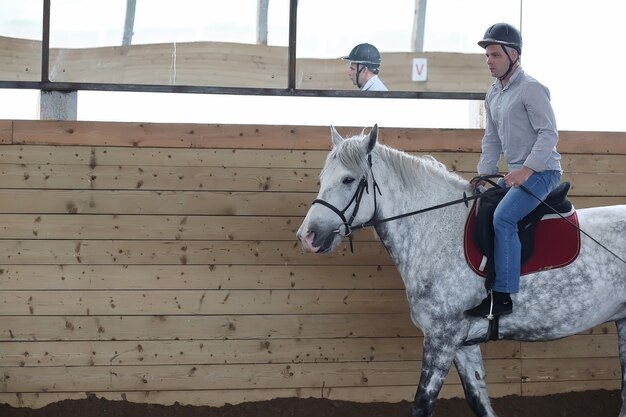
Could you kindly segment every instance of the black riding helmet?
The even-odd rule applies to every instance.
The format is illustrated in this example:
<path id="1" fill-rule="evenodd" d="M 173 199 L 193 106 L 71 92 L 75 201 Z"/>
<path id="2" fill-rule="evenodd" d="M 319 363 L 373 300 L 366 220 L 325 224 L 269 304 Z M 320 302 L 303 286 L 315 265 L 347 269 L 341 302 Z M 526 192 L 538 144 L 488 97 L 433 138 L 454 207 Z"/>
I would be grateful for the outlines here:
<path id="1" fill-rule="evenodd" d="M 510 47 L 514 49 L 521 55 L 522 49 L 522 39 L 521 34 L 518 29 L 511 25 L 506 23 L 496 23 L 487 29 L 483 37 L 483 39 L 478 42 L 478 45 L 485 49 L 490 45 L 495 44 L 501 45 L 504 52 L 509 59 L 509 67 L 507 71 L 500 79 L 504 78 L 509 74 L 517 60 L 514 63 L 505 47 Z"/>
<path id="2" fill-rule="evenodd" d="M 342 57 L 342 59 L 347 60 L 357 65 L 356 78 L 356 83 L 359 88 L 363 87 L 358 77 L 366 66 L 373 74 L 378 74 L 381 61 L 380 53 L 376 47 L 368 43 L 363 43 L 355 46 L 347 56 Z"/>
<path id="3" fill-rule="evenodd" d="M 381 61 L 380 53 L 376 47 L 368 43 L 364 43 L 357 45 L 353 48 L 348 56 L 342 57 L 342 59 L 358 64 L 362 64 L 367 67 L 371 70 L 376 73 L 378 72 Z"/>
<path id="4" fill-rule="evenodd" d="M 520 33 L 516 28 L 509 24 L 505 23 L 497 23 L 487 29 L 482 40 L 478 42 L 478 45 L 484 48 L 491 44 L 498 44 L 510 47 L 517 50 L 517 51 L 521 56 L 522 48 L 522 38 Z"/>

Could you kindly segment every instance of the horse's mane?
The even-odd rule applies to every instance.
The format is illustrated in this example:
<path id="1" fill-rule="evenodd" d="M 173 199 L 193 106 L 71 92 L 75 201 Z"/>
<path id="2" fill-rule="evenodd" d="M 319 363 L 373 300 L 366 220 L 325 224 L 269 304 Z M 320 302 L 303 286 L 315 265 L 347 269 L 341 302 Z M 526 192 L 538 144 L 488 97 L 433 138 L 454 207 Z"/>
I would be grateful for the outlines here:
<path id="1" fill-rule="evenodd" d="M 377 143 L 372 152 L 373 157 L 378 161 L 382 162 L 391 170 L 396 170 L 405 186 L 415 183 L 415 179 L 425 177 L 433 181 L 441 180 L 458 187 L 467 187 L 467 181 L 459 175 L 448 170 L 446 166 L 430 155 L 422 156 L 415 156 L 403 151 L 395 149 L 383 144 Z M 335 146 L 327 158 L 327 167 L 329 161 L 335 158 L 348 169 L 356 171 L 367 169 L 367 156 L 364 149 L 361 145 L 363 140 L 367 140 L 366 134 L 362 134 L 345 139 L 339 146 Z M 320 175 L 324 176 L 324 169 Z"/>

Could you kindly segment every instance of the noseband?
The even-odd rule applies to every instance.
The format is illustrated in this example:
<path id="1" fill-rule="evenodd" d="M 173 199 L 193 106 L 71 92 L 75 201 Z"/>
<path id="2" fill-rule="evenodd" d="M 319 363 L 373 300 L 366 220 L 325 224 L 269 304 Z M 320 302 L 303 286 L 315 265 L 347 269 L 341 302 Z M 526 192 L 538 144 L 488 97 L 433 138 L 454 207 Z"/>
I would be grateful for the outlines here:
<path id="1" fill-rule="evenodd" d="M 351 253 L 353 250 L 352 231 L 354 228 L 353 223 L 360 207 L 360 205 L 364 192 L 369 194 L 368 179 L 367 173 L 361 179 L 354 194 L 344 209 L 340 210 L 335 206 L 321 199 L 315 199 L 311 205 L 318 203 L 330 209 L 341 218 L 342 222 L 338 229 L 332 231 L 336 233 L 343 237 L 348 237 L 350 244 Z M 376 191 L 382 195 L 374 177 L 372 169 L 371 153 L 368 156 L 368 162 L 370 173 L 373 181 L 374 211 L 370 220 L 369 221 L 358 226 L 355 228 L 362 228 L 366 225 L 372 223 L 376 215 L 377 205 Z M 345 213 L 354 202 L 354 208 L 349 219 L 346 219 Z"/>

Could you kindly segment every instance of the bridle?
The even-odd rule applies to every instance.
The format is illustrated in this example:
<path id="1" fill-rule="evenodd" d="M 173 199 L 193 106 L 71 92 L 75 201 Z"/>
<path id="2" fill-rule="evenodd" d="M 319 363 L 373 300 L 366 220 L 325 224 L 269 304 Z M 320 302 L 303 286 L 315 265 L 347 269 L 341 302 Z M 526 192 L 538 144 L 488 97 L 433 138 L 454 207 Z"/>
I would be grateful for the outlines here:
<path id="1" fill-rule="evenodd" d="M 372 178 L 372 184 L 374 200 L 374 211 L 369 221 L 353 227 L 353 223 L 359 211 L 361 201 L 364 193 L 369 194 L 368 177 L 367 173 L 362 176 L 357 187 L 352 197 L 342 211 L 335 206 L 322 199 L 315 199 L 312 204 L 320 204 L 330 209 L 341 218 L 342 222 L 338 229 L 331 231 L 343 237 L 348 237 L 350 244 L 351 253 L 353 249 L 352 231 L 355 229 L 361 229 L 377 223 L 374 220 L 377 210 L 377 201 L 376 192 L 382 196 L 382 194 L 373 174 L 371 154 L 368 154 L 368 159 L 369 171 Z M 354 207 L 349 219 L 346 219 L 345 213 L 354 202 Z"/>

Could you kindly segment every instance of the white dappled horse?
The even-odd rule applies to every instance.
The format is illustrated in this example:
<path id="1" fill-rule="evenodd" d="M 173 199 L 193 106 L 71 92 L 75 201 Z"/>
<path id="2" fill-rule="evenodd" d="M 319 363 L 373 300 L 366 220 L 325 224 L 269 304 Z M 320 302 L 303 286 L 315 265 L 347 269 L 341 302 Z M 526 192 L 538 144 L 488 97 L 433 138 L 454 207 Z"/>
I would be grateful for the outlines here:
<path id="1" fill-rule="evenodd" d="M 438 395 L 453 362 L 457 368 L 469 405 L 477 416 L 496 416 L 491 406 L 485 382 L 485 371 L 478 342 L 484 340 L 488 331 L 488 319 L 467 317 L 463 311 L 474 306 L 485 297 L 484 280 L 476 275 L 467 264 L 461 243 L 466 219 L 470 209 L 462 203 L 380 224 L 374 227 L 402 276 L 413 322 L 424 334 L 422 370 L 412 409 L 413 417 L 431 416 Z M 378 129 L 375 125 L 370 133 L 344 139 L 331 127 L 333 147 L 322 170 L 319 194 L 296 234 L 305 251 L 324 253 L 333 251 L 348 231 L 344 223 L 357 225 L 394 216 L 457 199 L 472 192 L 471 184 L 431 157 L 416 157 L 377 143 Z M 583 236 L 579 257 L 567 267 L 522 276 L 519 293 L 513 295 L 514 309 L 511 315 L 500 317 L 499 338 L 526 341 L 544 341 L 566 337 L 612 320 L 617 327 L 622 375 L 622 406 L 619 417 L 626 417 L 626 264 L 588 238 Z M 626 254 L 626 205 L 577 210 L 580 228 L 608 245 L 615 254 Z M 376 193 L 373 176 L 382 194 L 375 198 Z"/>

